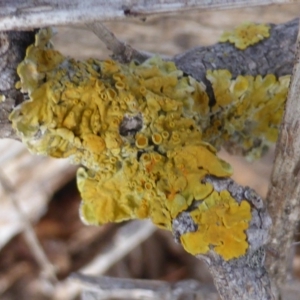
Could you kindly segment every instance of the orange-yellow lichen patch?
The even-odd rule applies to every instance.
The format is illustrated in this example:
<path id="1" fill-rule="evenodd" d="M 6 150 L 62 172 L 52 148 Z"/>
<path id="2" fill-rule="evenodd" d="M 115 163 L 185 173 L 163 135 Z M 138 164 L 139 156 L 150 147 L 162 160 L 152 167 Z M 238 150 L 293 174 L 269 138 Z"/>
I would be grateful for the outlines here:
<path id="1" fill-rule="evenodd" d="M 50 32 L 42 30 L 35 44 L 28 49 L 26 57 L 18 69 L 21 89 L 29 94 L 30 100 L 23 103 L 14 110 L 10 117 L 12 123 L 24 142 L 32 152 L 58 157 L 69 157 L 72 162 L 85 166 L 78 171 L 78 185 L 83 201 L 81 212 L 83 219 L 90 224 L 99 224 L 137 218 L 150 218 L 160 227 L 171 229 L 172 221 L 178 214 L 189 207 L 194 199 L 202 200 L 212 192 L 212 186 L 201 182 L 208 175 L 227 177 L 231 175 L 232 171 L 229 165 L 217 157 L 215 148 L 202 141 L 201 123 L 208 123 L 209 116 L 205 116 L 208 97 L 205 92 L 205 86 L 183 75 L 172 62 L 165 62 L 156 57 L 140 65 L 133 63 L 122 65 L 112 60 L 102 61 L 91 59 L 85 62 L 80 62 L 66 58 L 52 48 L 46 37 L 50 36 Z"/>
<path id="2" fill-rule="evenodd" d="M 231 73 L 227 70 L 221 70 L 207 71 L 207 72 L 207 78 L 212 84 L 216 102 L 212 108 L 213 114 L 210 121 L 210 125 L 203 129 L 203 140 L 207 141 L 218 148 L 225 142 L 234 145 L 238 148 L 251 159 L 260 157 L 267 147 L 276 141 L 281 120 L 289 84 L 290 76 L 283 76 L 277 79 L 274 75 L 269 74 L 264 77 L 259 75 L 255 77 L 251 76 L 239 76 L 233 80 Z"/>
<path id="3" fill-rule="evenodd" d="M 255 44 L 264 39 L 269 37 L 270 35 L 270 26 L 265 24 L 257 24 L 248 22 L 240 25 L 236 27 L 233 31 L 225 31 L 221 36 L 219 40 L 219 42 L 229 42 L 234 44 L 236 48 L 243 50 L 250 46 Z"/>
<path id="4" fill-rule="evenodd" d="M 199 228 L 196 232 L 184 234 L 181 240 L 187 251 L 194 253 L 206 253 L 211 247 L 226 260 L 245 254 L 248 246 L 245 234 L 251 215 L 250 205 L 244 201 L 239 204 L 225 191 L 216 193 L 212 184 L 203 180 L 209 175 L 225 179 L 233 174 L 229 164 L 218 158 L 216 151 L 224 141 L 240 142 L 245 152 L 260 149 L 276 137 L 288 81 L 286 76 L 278 80 L 273 76 L 260 77 L 242 76 L 232 79 L 230 72 L 222 70 L 208 72 L 207 77 L 211 82 L 215 95 L 216 103 L 209 103 L 204 84 L 184 75 L 172 62 L 165 62 L 156 56 L 139 65 L 133 62 L 125 66 L 112 60 L 102 61 L 91 59 L 81 62 L 66 58 L 52 48 L 49 38 L 52 32 L 43 29 L 37 36 L 36 43 L 27 50 L 26 57 L 17 69 L 21 80 L 17 86 L 31 98 L 16 107 L 10 116 L 13 126 L 24 142 L 32 152 L 57 157 L 69 157 L 73 163 L 82 165 L 77 174 L 78 187 L 82 197 L 81 216 L 86 223 L 95 225 L 138 218 L 149 218 L 158 226 L 172 231 L 172 221 L 182 212 L 200 203 L 191 214 Z M 266 140 L 258 148 L 257 139 Z"/>
<path id="5" fill-rule="evenodd" d="M 81 168 L 77 175 L 78 186 L 83 199 L 81 214 L 88 224 L 102 224 L 108 222 L 118 222 L 133 218 L 151 218 L 154 223 L 162 228 L 171 229 L 172 221 L 178 214 L 189 207 L 194 199 L 204 200 L 213 190 L 212 184 L 205 184 L 201 182 L 208 174 L 226 177 L 232 174 L 230 166 L 211 153 L 209 157 L 213 167 L 209 171 L 204 169 L 203 160 L 208 158 L 208 152 L 212 151 L 204 144 L 200 143 L 196 146 L 192 147 L 185 154 L 185 147 L 179 147 L 173 151 L 169 150 L 167 157 L 152 151 L 142 154 L 140 158 L 134 157 L 129 157 L 116 161 L 121 165 L 110 174 L 106 171 L 90 172 Z"/>
<path id="6" fill-rule="evenodd" d="M 182 72 L 176 69 L 175 65 L 170 62 L 164 62 L 158 58 L 147 61 L 141 65 L 121 65 L 111 60 L 103 62 L 91 59 L 85 62 L 80 62 L 66 58 L 52 48 L 51 42 L 47 42 L 45 37 L 50 36 L 49 30 L 43 30 L 38 37 L 36 43 L 28 48 L 26 57 L 17 69 L 21 80 L 19 84 L 23 92 L 28 92 L 31 100 L 26 102 L 12 112 L 11 118 L 13 125 L 22 136 L 23 141 L 31 151 L 54 156 L 70 156 L 75 163 L 82 163 L 87 167 L 96 167 L 101 168 L 103 159 L 109 155 L 118 155 L 126 142 L 119 132 L 119 128 L 124 116 L 133 117 L 137 114 L 142 114 L 143 122 L 146 128 L 143 132 L 137 134 L 135 138 L 137 148 L 142 149 L 147 148 L 150 141 L 162 146 L 161 151 L 165 152 L 176 144 L 185 142 L 189 136 L 201 139 L 197 121 L 206 117 L 197 114 L 197 109 L 193 110 L 194 97 L 207 103 L 208 99 L 203 86 L 194 82 L 191 86 L 189 81 L 182 77 Z M 180 132 L 175 134 L 174 130 L 178 123 L 188 119 L 193 116 L 195 121 L 189 122 L 194 128 L 191 133 L 187 125 L 180 126 Z M 162 124 L 157 124 L 156 119 L 160 119 Z M 166 142 L 162 145 L 161 136 Z M 170 134 L 171 140 L 165 137 Z M 37 138 L 43 133 L 43 138 Z"/>
<path id="7" fill-rule="evenodd" d="M 191 213 L 193 219 L 198 226 L 198 230 L 194 232 L 191 232 L 181 235 L 181 241 L 186 251 L 194 255 L 207 253 L 210 249 L 213 250 L 227 260 L 240 257 L 246 253 L 248 246 L 245 230 L 248 228 L 251 217 L 251 208 L 249 202 L 243 201 L 239 204 L 232 198 L 228 191 L 225 190 L 219 193 L 214 191 Z"/>

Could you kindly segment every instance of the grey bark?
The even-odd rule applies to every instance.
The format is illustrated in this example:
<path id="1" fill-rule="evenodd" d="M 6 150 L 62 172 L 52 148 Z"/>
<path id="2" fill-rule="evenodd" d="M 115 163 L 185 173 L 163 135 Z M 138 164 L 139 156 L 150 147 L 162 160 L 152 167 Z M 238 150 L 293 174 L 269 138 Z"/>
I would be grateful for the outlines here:
<path id="1" fill-rule="evenodd" d="M 21 60 L 23 60 L 25 53 L 27 47 L 34 42 L 34 31 L 20 32 L 10 31 L 12 32 L 0 32 L 0 95 L 4 96 L 5 100 L 0 103 L 0 138 L 9 138 L 18 139 L 10 124 L 8 117 L 14 106 L 23 101 L 23 96 L 21 92 L 15 88 L 15 84 L 18 80 L 16 69 Z"/>
<path id="2" fill-rule="evenodd" d="M 102 295 L 103 298 L 130 299 L 140 299 L 144 298 L 156 300 L 214 300 L 218 300 L 219 298 L 214 287 L 205 285 L 193 280 L 188 280 L 172 283 L 155 280 L 145 280 L 116 278 L 104 276 L 96 276 L 98 277 L 83 275 L 85 274 L 75 273 L 70 276 L 71 279 L 76 280 L 82 283 L 85 290 L 82 296 L 83 300 L 99 299 Z"/>
<path id="3" fill-rule="evenodd" d="M 300 179 L 300 105 L 299 97 L 300 91 L 300 36 L 298 32 L 297 49 L 292 79 L 288 95 L 285 113 L 281 127 L 281 132 L 277 142 L 275 158 L 270 187 L 267 198 L 268 200 L 268 207 L 274 223 L 271 234 L 271 246 L 277 254 L 277 258 L 271 257 L 268 263 L 271 275 L 279 287 L 284 284 L 287 278 L 287 269 L 289 265 L 289 259 L 291 259 L 292 245 L 294 234 L 300 219 L 300 187 L 299 183 Z"/>
<path id="4" fill-rule="evenodd" d="M 0 31 L 7 30 L 26 30 L 36 27 L 40 27 L 86 23 L 97 21 L 102 21 L 121 20 L 130 17 L 137 17 L 144 18 L 150 15 L 162 13 L 177 12 L 195 9 L 204 10 L 228 9 L 284 3 L 293 2 L 293 0 L 184 0 L 186 1 L 178 0 L 116 0 L 112 1 L 102 0 L 63 0 L 0 0 Z"/>
<path id="5" fill-rule="evenodd" d="M 233 77 L 240 75 L 252 75 L 254 76 L 259 74 L 263 76 L 270 73 L 280 76 L 291 74 L 293 67 L 295 53 L 295 49 L 298 27 L 298 18 L 283 24 L 270 24 L 270 37 L 253 46 L 240 51 L 231 44 L 227 43 L 220 43 L 206 47 L 197 47 L 187 51 L 174 57 L 174 61 L 179 68 L 199 81 L 204 80 L 207 69 L 227 69 L 232 73 Z"/>

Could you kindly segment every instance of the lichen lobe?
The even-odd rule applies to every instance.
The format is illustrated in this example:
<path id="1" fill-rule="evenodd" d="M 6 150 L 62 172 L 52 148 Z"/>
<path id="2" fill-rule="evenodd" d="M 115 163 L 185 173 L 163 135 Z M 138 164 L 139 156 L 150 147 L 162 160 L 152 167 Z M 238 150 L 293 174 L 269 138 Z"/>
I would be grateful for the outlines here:
<path id="1" fill-rule="evenodd" d="M 258 24 L 247 22 L 238 26 L 232 31 L 226 31 L 220 36 L 219 42 L 229 42 L 235 45 L 235 47 L 241 50 L 244 50 L 250 46 L 255 44 L 270 36 L 270 26 L 265 24 Z"/>

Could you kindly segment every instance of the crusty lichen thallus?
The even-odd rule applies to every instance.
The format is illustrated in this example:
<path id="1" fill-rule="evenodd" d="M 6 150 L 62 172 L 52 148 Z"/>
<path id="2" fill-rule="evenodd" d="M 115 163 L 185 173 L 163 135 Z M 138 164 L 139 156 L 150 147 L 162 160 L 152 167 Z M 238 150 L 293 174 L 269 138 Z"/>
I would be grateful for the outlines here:
<path id="1" fill-rule="evenodd" d="M 251 219 L 251 208 L 249 203 L 244 200 L 239 204 L 232 197 L 227 190 L 225 190 L 219 193 L 215 191 L 210 194 L 191 214 L 194 221 L 198 226 L 198 230 L 194 232 L 189 232 L 182 235 L 180 239 L 182 244 L 186 251 L 194 255 L 207 253 L 208 251 L 212 249 L 226 260 L 237 258 L 246 253 L 248 246 L 245 230 L 248 229 L 249 223 Z"/>
<path id="2" fill-rule="evenodd" d="M 215 82 L 220 81 L 219 73 L 208 73 L 216 95 L 217 102 L 211 108 L 204 84 L 184 75 L 172 62 L 164 62 L 157 56 L 137 66 L 134 62 L 127 65 L 120 64 L 112 60 L 102 61 L 91 59 L 81 62 L 66 58 L 53 49 L 49 39 L 52 31 L 43 29 L 37 36 L 36 43 L 28 48 L 25 59 L 18 67 L 20 81 L 17 85 L 23 92 L 28 93 L 30 100 L 24 102 L 15 108 L 10 117 L 13 126 L 31 152 L 58 157 L 69 157 L 72 162 L 82 165 L 77 174 L 78 187 L 82 196 L 81 215 L 84 221 L 89 224 L 101 224 L 109 222 L 118 222 L 134 218 L 149 218 L 158 226 L 171 230 L 173 219 L 191 206 L 194 201 L 200 201 L 213 214 L 217 208 L 218 224 L 222 221 L 224 226 L 207 223 L 208 229 L 203 232 L 206 236 L 215 232 L 219 234 L 226 232 L 223 240 L 212 240 L 202 246 L 212 245 L 226 259 L 244 254 L 247 248 L 246 236 L 244 232 L 251 217 L 250 210 L 246 203 L 234 204 L 234 199 L 223 193 L 216 195 L 210 183 L 204 183 L 203 179 L 209 174 L 223 179 L 232 175 L 232 170 L 229 164 L 219 158 L 213 145 L 220 147 L 223 139 L 230 139 L 237 136 L 235 128 L 228 125 L 226 120 L 240 109 L 239 105 L 245 96 L 255 92 L 256 83 L 265 79 L 245 79 L 252 84 L 254 88 L 245 88 L 242 79 L 231 79 L 230 72 L 221 88 L 236 96 L 223 101 L 218 95 L 219 91 Z M 235 233 L 241 245 L 238 251 L 227 254 L 224 247 Z M 202 251 L 194 247 L 191 238 L 183 237 L 182 241 L 189 252 Z M 200 204 L 199 210 L 193 212 L 195 220 L 203 220 L 198 216 L 205 216 Z M 235 224 L 227 225 L 227 218 L 233 218 L 237 214 Z M 265 89 L 272 88 L 279 82 L 271 80 Z M 240 117 L 240 123 L 235 124 L 240 132 L 244 119 Z M 242 146 L 247 150 L 257 146 L 250 143 Z M 261 108 L 259 104 L 255 109 L 255 115 Z M 243 219 L 239 219 L 240 211 L 244 212 Z M 264 132 L 259 135 L 264 140 Z M 213 196 L 214 204 L 209 204 Z M 278 88 L 282 95 L 284 90 Z M 220 125 L 225 124 L 224 129 Z"/>
<path id="3" fill-rule="evenodd" d="M 210 125 L 203 130 L 202 138 L 211 143 L 218 148 L 224 143 L 229 143 L 237 148 L 250 159 L 260 158 L 264 151 L 277 140 L 278 130 L 282 117 L 290 79 L 290 75 L 283 76 L 277 79 L 274 74 L 269 74 L 264 77 L 259 75 L 255 77 L 247 75 L 245 76 L 238 76 L 234 80 L 229 70 L 207 70 L 207 78 L 212 84 L 215 97 L 215 104 L 212 108 L 213 113 L 210 120 Z"/>
<path id="4" fill-rule="evenodd" d="M 233 31 L 226 31 L 220 36 L 219 42 L 229 42 L 235 45 L 236 48 L 243 50 L 250 46 L 255 44 L 270 36 L 270 26 L 265 24 L 258 24 L 247 22 L 237 26 Z"/>

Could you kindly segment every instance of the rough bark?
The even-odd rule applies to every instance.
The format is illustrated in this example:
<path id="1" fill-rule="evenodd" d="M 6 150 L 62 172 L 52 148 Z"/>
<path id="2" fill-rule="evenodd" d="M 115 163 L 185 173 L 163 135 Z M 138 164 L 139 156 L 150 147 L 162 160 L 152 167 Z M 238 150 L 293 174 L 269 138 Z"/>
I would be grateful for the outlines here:
<path id="1" fill-rule="evenodd" d="M 231 44 L 227 43 L 220 43 L 206 47 L 197 47 L 174 57 L 174 61 L 179 69 L 190 75 L 200 81 L 204 80 L 207 69 L 228 69 L 234 77 L 245 74 L 254 76 L 259 74 L 263 76 L 271 73 L 280 76 L 291 74 L 294 62 L 295 46 L 297 36 L 298 24 L 298 18 L 283 24 L 271 24 L 270 37 L 253 46 L 241 51 L 236 48 Z"/>
<path id="2" fill-rule="evenodd" d="M 11 138 L 18 139 L 14 132 L 8 119 L 8 117 L 13 107 L 17 104 L 23 101 L 23 96 L 21 92 L 14 87 L 18 79 L 16 69 L 20 61 L 24 58 L 26 49 L 28 46 L 34 42 L 34 31 L 20 32 L 10 31 L 12 32 L 1 32 L 0 35 L 0 93 L 4 101 L 0 102 L 0 138 Z"/>
<path id="3" fill-rule="evenodd" d="M 271 246 L 277 253 L 277 257 L 270 257 L 269 263 L 270 273 L 272 277 L 279 286 L 285 283 L 293 239 L 295 230 L 300 218 L 300 187 L 299 183 L 300 179 L 300 122 L 299 118 L 300 114 L 300 104 L 299 100 L 300 88 L 300 41 L 298 36 L 296 58 L 289 92 L 287 100 L 286 109 L 281 128 L 281 132 L 277 143 L 276 152 L 270 187 L 267 198 L 268 202 L 268 208 L 273 220 L 273 225 L 271 235 Z"/>

